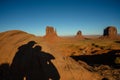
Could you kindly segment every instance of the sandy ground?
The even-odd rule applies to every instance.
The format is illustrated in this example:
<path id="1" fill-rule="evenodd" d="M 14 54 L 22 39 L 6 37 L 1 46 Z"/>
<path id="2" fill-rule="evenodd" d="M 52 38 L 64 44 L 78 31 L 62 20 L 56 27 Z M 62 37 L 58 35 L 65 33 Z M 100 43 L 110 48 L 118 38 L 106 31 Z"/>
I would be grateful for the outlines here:
<path id="1" fill-rule="evenodd" d="M 76 39 L 72 36 L 73 37 L 62 37 L 56 38 L 58 37 L 48 38 L 36 37 L 36 36 L 29 34 L 25 32 L 19 31 L 13 30 L 15 31 L 11 31 L 0 33 L 0 56 L 0 62 L 1 66 L 0 68 L 1 72 L 3 70 L 2 65 L 5 64 L 9 64 L 10 67 L 12 63 L 13 65 L 13 59 L 14 59 L 16 54 L 19 50 L 19 47 L 24 45 L 31 41 L 34 41 L 38 44 L 36 44 L 31 48 L 33 48 L 36 46 L 41 46 L 43 52 L 47 53 L 53 56 L 55 58 L 47 61 L 46 60 L 46 64 L 50 64 L 51 68 L 48 68 L 48 71 L 44 69 L 47 68 L 45 67 L 47 66 L 43 65 L 43 70 L 47 73 L 50 69 L 50 71 L 54 71 L 52 75 L 46 80 L 51 80 L 49 79 L 56 80 L 115 80 L 116 78 L 108 76 L 107 77 L 100 74 L 104 72 L 105 71 L 98 71 L 98 65 L 97 69 L 96 66 L 94 66 L 88 67 L 88 63 L 85 62 L 81 63 L 70 57 L 71 56 L 77 56 L 86 55 L 84 56 L 91 55 L 98 55 L 107 54 L 111 52 L 111 51 L 115 51 L 117 52 L 113 54 L 119 54 L 120 46 L 120 40 L 108 40 L 110 39 L 103 40 L 96 38 L 99 36 L 89 36 L 85 39 Z M 90 69 L 94 68 L 92 72 Z M 40 58 L 43 60 L 46 58 Z M 96 68 L 97 71 L 94 71 Z M 117 62 L 119 63 L 119 59 Z M 54 77 L 53 79 L 53 75 L 55 75 Z M 119 71 L 118 68 L 117 71 Z M 87 65 L 87 67 L 89 68 L 86 68 Z M 35 64 L 34 62 L 33 64 Z M 85 67 L 85 63 L 86 65 Z M 2 72 L 1 73 L 2 75 Z"/>

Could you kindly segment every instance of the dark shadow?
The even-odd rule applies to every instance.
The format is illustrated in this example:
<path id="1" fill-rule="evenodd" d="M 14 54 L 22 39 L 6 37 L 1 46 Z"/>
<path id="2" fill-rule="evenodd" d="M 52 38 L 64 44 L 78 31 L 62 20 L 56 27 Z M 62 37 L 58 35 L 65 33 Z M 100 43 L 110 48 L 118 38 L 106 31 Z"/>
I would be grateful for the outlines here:
<path id="1" fill-rule="evenodd" d="M 34 41 L 32 41 L 28 42 L 28 43 L 23 45 L 18 48 L 18 51 L 15 55 L 13 59 L 12 63 L 10 67 L 11 73 L 11 80 L 23 80 L 23 76 L 24 77 L 29 75 L 29 71 L 31 68 L 31 60 L 32 62 L 31 58 L 32 60 L 33 47 L 35 43 Z"/>
<path id="2" fill-rule="evenodd" d="M 104 78 L 101 80 L 108 80 L 110 79 Z"/>
<path id="3" fill-rule="evenodd" d="M 115 43 L 120 43 L 120 41 L 115 41 Z"/>
<path id="4" fill-rule="evenodd" d="M 96 55 L 88 55 L 74 56 L 70 56 L 77 61 L 80 60 L 84 61 L 90 65 L 92 66 L 97 65 L 102 65 L 100 64 L 107 65 L 108 65 L 112 67 L 119 68 L 120 66 L 119 64 L 115 64 L 115 61 L 116 57 L 120 57 L 120 55 L 115 53 L 120 53 L 120 50 L 113 50 L 107 53 L 100 54 Z"/>
<path id="5" fill-rule="evenodd" d="M 54 65 L 52 64 L 51 59 L 56 59 L 53 56 L 48 53 L 44 52 L 41 51 L 41 47 L 39 46 L 35 46 L 33 49 L 33 47 L 36 42 L 32 41 L 28 42 L 27 44 L 23 45 L 18 48 L 18 52 L 15 55 L 13 59 L 13 61 L 10 67 L 10 71 L 11 75 L 10 79 L 13 80 L 24 80 L 22 79 L 29 80 L 49 80 L 51 77 L 51 80 L 59 80 L 60 77 L 58 72 Z"/>
<path id="6" fill-rule="evenodd" d="M 48 53 L 41 51 L 42 47 L 40 46 L 35 46 L 34 50 L 33 61 L 32 72 L 31 70 L 32 74 L 31 77 L 32 79 L 30 80 L 59 80 L 60 78 L 59 74 L 57 70 L 51 61 L 53 59 L 55 59 L 55 57 Z"/>
<path id="7" fill-rule="evenodd" d="M 10 75 L 9 71 L 10 73 L 10 68 L 8 63 L 4 63 L 0 65 L 0 80 L 9 80 L 10 76 L 9 73 Z"/>

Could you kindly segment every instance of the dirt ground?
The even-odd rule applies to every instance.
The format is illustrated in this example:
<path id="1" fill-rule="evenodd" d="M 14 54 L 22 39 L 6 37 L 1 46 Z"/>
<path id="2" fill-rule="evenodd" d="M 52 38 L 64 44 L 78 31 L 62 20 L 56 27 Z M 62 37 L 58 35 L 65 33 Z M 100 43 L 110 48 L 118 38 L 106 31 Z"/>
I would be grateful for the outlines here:
<path id="1" fill-rule="evenodd" d="M 1 79 L 0 80 L 3 80 L 4 79 L 6 75 L 9 76 L 9 72 L 8 71 L 15 60 L 16 63 L 16 59 L 15 55 L 19 52 L 19 48 L 24 45 L 27 45 L 30 41 L 34 41 L 37 43 L 31 48 L 34 49 L 36 45 L 37 46 L 40 46 L 42 49 L 41 53 L 44 53 L 42 57 L 46 57 L 45 58 L 40 58 L 42 62 L 41 63 L 46 62 L 43 64 L 42 64 L 44 68 L 43 67 L 43 72 L 44 72 L 48 73 L 49 76 L 47 80 L 51 80 L 49 79 L 56 80 L 119 80 L 120 78 L 120 65 L 119 67 L 120 61 L 120 40 L 104 39 L 99 39 L 98 40 L 99 36 L 86 36 L 86 38 L 84 39 L 77 39 L 73 36 L 58 37 L 48 38 L 41 37 L 32 35 L 21 31 L 10 31 L 6 32 L 0 33 L 0 56 L 0 74 L 2 74 L 3 76 L 0 76 Z M 45 54 L 44 56 L 45 53 L 52 55 L 54 59 L 48 60 L 48 57 L 47 59 Z M 24 54 L 25 59 L 29 57 L 31 55 L 26 56 Z M 34 63 L 32 64 L 36 64 L 37 67 L 40 64 L 32 62 Z M 50 73 L 49 70 L 52 71 L 53 73 L 54 74 L 49 74 Z M 37 61 L 35 57 L 35 60 L 34 58 L 31 60 L 36 61 Z M 48 65 L 49 63 L 51 67 L 47 68 Z M 36 74 L 35 72 L 30 70 L 27 71 L 30 71 Z M 46 71 L 46 67 L 48 70 L 48 71 Z M 19 56 L 18 59 L 17 61 L 19 61 Z M 32 57 L 33 56 L 31 56 L 30 61 Z M 34 69 L 36 70 L 38 67 Z M 24 63 L 24 59 L 23 62 L 21 63 Z M 37 73 L 38 76 L 37 77 L 40 75 L 38 74 Z M 26 51 L 29 52 L 29 50 Z M 57 76 L 52 76 L 55 75 Z M 5 76 L 4 75 L 3 74 L 5 74 Z"/>

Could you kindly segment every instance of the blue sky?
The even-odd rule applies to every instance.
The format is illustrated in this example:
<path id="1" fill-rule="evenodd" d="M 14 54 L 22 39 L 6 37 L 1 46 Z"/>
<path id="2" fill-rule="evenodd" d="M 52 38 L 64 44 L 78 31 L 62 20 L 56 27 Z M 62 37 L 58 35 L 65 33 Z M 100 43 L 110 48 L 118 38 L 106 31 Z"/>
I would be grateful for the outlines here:
<path id="1" fill-rule="evenodd" d="M 112 25 L 117 27 L 118 31 L 119 34 L 120 32 L 120 0 L 0 0 L 0 32 L 6 31 L 9 30 L 20 30 L 25 31 L 29 33 L 42 36 L 43 35 L 45 35 L 45 30 L 46 26 L 52 26 L 55 28 L 56 28 L 58 35 L 75 35 L 78 30 L 81 30 L 83 34 L 83 35 L 98 34 L 103 34 L 103 29 L 108 26 Z"/>

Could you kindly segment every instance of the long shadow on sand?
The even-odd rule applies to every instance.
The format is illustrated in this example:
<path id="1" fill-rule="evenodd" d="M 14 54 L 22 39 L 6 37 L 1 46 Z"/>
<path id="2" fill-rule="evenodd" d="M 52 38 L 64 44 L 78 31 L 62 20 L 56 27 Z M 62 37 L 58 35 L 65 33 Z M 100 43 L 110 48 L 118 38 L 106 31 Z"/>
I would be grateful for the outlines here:
<path id="1" fill-rule="evenodd" d="M 9 80 L 10 74 L 10 68 L 8 63 L 4 63 L 0 65 L 0 80 Z"/>
<path id="2" fill-rule="evenodd" d="M 55 57 L 48 53 L 41 51 L 42 47 L 40 46 L 35 46 L 33 49 L 33 47 L 35 43 L 34 41 L 31 41 L 27 43 L 28 44 L 23 45 L 18 48 L 18 52 L 15 55 L 13 59 L 13 61 L 10 67 L 10 75 L 11 75 L 10 79 L 13 80 L 24 80 L 22 79 L 29 80 L 59 80 L 60 78 L 59 74 L 57 70 L 51 61 L 53 59 L 55 59 Z"/>
<path id="3" fill-rule="evenodd" d="M 72 58 L 76 60 L 76 61 L 81 60 L 92 66 L 97 65 L 102 65 L 100 64 L 107 65 L 108 65 L 112 67 L 118 68 L 120 67 L 118 67 L 119 65 L 120 64 L 115 64 L 115 61 L 116 57 L 120 57 L 120 55 L 115 53 L 120 53 L 120 50 L 113 50 L 107 53 L 100 54 L 96 55 L 85 55 L 75 56 L 71 56 Z"/>

